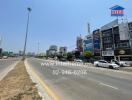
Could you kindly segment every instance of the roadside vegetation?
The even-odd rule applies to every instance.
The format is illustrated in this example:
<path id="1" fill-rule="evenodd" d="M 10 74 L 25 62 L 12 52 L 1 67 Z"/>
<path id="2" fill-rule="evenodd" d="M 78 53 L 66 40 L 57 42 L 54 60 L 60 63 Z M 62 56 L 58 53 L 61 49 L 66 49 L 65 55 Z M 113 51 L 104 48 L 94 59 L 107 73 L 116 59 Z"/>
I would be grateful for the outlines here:
<path id="1" fill-rule="evenodd" d="M 27 72 L 23 61 L 20 61 L 15 67 L 14 69 L 7 74 L 8 75 L 4 77 L 3 80 L 0 81 L 0 100 L 41 100 L 43 99 L 39 96 L 36 86 L 35 88 L 35 83 L 33 83 L 29 76 Z"/>

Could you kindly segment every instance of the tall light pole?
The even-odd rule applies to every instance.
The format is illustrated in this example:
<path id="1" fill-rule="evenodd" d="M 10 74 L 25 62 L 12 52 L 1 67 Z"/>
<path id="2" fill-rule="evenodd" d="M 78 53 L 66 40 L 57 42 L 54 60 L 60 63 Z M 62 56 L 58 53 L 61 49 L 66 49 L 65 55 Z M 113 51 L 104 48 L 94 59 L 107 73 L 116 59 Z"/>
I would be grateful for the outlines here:
<path id="1" fill-rule="evenodd" d="M 25 58 L 25 54 L 27 41 L 28 29 L 29 25 L 29 21 L 30 13 L 32 9 L 29 7 L 27 8 L 28 12 L 28 16 L 27 23 L 26 32 L 25 41 L 23 53 L 23 61 Z"/>

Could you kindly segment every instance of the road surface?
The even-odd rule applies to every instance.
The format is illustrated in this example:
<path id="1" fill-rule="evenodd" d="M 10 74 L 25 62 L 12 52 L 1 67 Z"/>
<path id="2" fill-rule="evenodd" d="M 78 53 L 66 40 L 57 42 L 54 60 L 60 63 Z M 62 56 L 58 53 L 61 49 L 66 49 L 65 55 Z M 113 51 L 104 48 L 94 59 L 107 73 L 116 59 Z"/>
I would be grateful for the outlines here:
<path id="1" fill-rule="evenodd" d="M 66 64 L 63 66 L 60 64 L 57 65 L 55 64 L 44 65 L 44 63 L 49 63 L 50 61 L 35 59 L 37 58 L 30 58 L 26 60 L 30 66 L 43 81 L 47 83 L 54 92 L 59 96 L 60 100 L 132 100 L 132 73 L 125 72 L 108 69 L 99 68 L 93 67 L 86 67 L 76 66 L 66 65 Z M 66 71 L 70 71 L 75 72 L 79 70 L 81 70 L 85 72 L 85 74 L 80 74 L 76 75 L 76 73 L 66 73 Z M 59 73 L 56 72 L 59 70 Z M 43 66 L 42 64 L 43 62 Z"/>
<path id="2" fill-rule="evenodd" d="M 9 58 L 11 59 L 0 59 L 0 81 L 10 70 L 14 69 L 13 68 L 20 59 L 18 58 L 11 58 L 13 59 Z"/>

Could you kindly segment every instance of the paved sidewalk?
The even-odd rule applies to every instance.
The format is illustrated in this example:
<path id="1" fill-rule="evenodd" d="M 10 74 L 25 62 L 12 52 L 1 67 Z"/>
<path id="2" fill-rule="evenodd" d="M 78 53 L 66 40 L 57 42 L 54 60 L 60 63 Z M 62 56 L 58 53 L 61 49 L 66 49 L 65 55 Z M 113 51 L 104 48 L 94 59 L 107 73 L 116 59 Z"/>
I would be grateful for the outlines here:
<path id="1" fill-rule="evenodd" d="M 132 72 L 132 66 L 130 67 L 122 67 L 120 70 L 131 72 Z"/>

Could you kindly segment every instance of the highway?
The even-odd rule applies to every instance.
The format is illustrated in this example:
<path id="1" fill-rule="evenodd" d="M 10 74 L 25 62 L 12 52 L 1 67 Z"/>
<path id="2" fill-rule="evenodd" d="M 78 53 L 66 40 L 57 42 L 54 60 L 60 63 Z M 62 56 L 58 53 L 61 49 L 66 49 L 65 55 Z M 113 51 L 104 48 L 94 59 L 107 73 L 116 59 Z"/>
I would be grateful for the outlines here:
<path id="1" fill-rule="evenodd" d="M 11 58 L 13 59 L 9 58 L 11 59 L 0 59 L 0 80 L 12 69 L 13 69 L 16 64 L 20 59 L 21 58 Z"/>
<path id="2" fill-rule="evenodd" d="M 132 100 L 132 73 L 128 72 L 119 71 L 108 69 L 92 67 L 93 66 L 84 67 L 73 65 L 66 65 L 66 64 L 63 66 L 60 64 L 57 65 L 55 64 L 43 65 L 51 62 L 50 61 L 42 60 L 34 58 L 28 58 L 27 61 L 30 66 L 42 80 L 42 81 L 46 82 L 51 89 L 57 94 L 60 99 L 61 100 Z M 80 74 L 73 73 L 77 71 L 80 70 L 84 71 L 84 73 L 80 73 Z M 72 71 L 72 73 L 69 73 L 65 72 L 68 71 Z"/>

